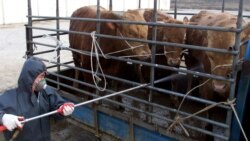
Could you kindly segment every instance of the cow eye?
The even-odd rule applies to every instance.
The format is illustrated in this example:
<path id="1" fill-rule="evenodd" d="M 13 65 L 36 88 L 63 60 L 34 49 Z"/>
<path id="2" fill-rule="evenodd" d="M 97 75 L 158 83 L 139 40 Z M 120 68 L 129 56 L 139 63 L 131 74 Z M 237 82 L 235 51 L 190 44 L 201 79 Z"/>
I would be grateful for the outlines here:
<path id="1" fill-rule="evenodd" d="M 232 73 L 230 73 L 226 75 L 227 78 L 231 78 L 232 77 Z"/>
<path id="2" fill-rule="evenodd" d="M 209 59 L 214 60 L 214 57 L 210 55 L 209 57 L 208 55 Z"/>
<path id="3" fill-rule="evenodd" d="M 233 47 L 231 46 L 229 47 L 228 48 L 229 51 L 233 51 Z"/>

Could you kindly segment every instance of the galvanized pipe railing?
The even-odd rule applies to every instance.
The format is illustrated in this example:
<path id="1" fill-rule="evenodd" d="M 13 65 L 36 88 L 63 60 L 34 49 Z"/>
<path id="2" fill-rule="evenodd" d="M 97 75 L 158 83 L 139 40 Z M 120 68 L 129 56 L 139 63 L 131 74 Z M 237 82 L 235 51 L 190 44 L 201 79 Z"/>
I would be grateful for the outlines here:
<path id="1" fill-rule="evenodd" d="M 128 108 L 135 111 L 146 114 L 149 116 L 151 116 L 168 122 L 172 122 L 175 120 L 169 119 L 167 118 L 160 115 L 159 115 L 149 112 L 133 107 L 129 106 L 125 104 L 120 103 L 109 99 L 106 99 L 104 100 L 112 103 L 115 103 L 117 105 L 122 106 L 126 108 Z M 189 129 L 191 129 L 195 131 L 199 131 L 198 132 L 207 134 L 221 139 L 226 140 L 229 138 L 225 136 L 217 133 L 217 134 L 210 131 L 205 130 L 202 128 L 197 127 L 189 125 L 190 124 L 183 123 L 183 127 L 184 126 Z M 82 90 L 76 88 L 65 84 L 63 83 L 58 83 L 62 86 L 67 88 L 72 89 L 76 91 L 82 92 Z M 57 83 L 56 81 L 49 79 L 48 81 L 52 82 Z M 220 126 L 216 123 L 213 122 L 215 121 L 210 121 L 210 123 L 215 123 L 213 124 Z M 90 96 L 97 97 L 97 95 L 96 95 L 92 95 Z M 229 128 L 225 125 L 223 125 L 227 127 L 225 128 Z"/>
<path id="2" fill-rule="evenodd" d="M 156 41 L 148 40 L 133 38 L 124 37 L 108 35 L 100 34 L 96 34 L 95 33 L 96 37 L 100 37 L 114 39 L 122 40 L 133 41 L 137 42 L 148 43 L 162 45 L 173 46 L 182 48 L 198 50 L 214 52 L 221 53 L 225 53 L 235 55 L 239 53 L 236 51 L 230 51 L 225 49 L 221 49 L 213 48 L 214 47 L 209 48 L 202 46 L 198 46 L 175 43 L 167 42 Z M 75 34 L 86 35 L 90 36 L 90 33 L 85 32 L 81 32 L 65 30 L 60 29 L 59 31 L 61 32 Z M 55 31 L 55 32 L 59 30 L 57 30 L 49 28 L 33 27 L 27 26 L 27 28 L 37 29 L 38 30 Z"/>
<path id="3" fill-rule="evenodd" d="M 81 21 L 96 22 L 109 22 L 113 23 L 128 24 L 138 24 L 142 25 L 159 26 L 169 27 L 186 28 L 196 29 L 205 30 L 210 30 L 226 32 L 240 32 L 240 30 L 239 29 L 235 29 L 222 27 L 202 26 L 196 25 L 176 24 L 170 23 L 150 22 L 146 22 L 130 21 L 120 20 L 106 19 L 102 19 L 86 18 L 68 17 L 60 17 L 44 16 L 28 16 L 26 17 L 37 18 L 44 18 L 48 19 L 50 18 L 64 20 L 77 20 Z"/>
<path id="4" fill-rule="evenodd" d="M 168 93 L 168 94 L 180 97 L 181 97 L 185 96 L 181 93 L 176 92 L 169 90 L 157 88 L 155 87 L 147 86 L 146 88 L 154 90 L 160 92 L 164 93 Z M 141 83 L 138 83 L 131 81 L 116 77 L 108 75 L 105 75 L 107 78 L 122 82 L 129 84 L 135 85 L 139 85 Z M 206 104 L 214 104 L 217 103 L 209 100 L 206 100 L 201 98 L 190 96 L 188 96 L 187 99 L 193 100 L 197 102 L 200 102 Z M 86 73 L 91 73 L 91 71 L 85 69 L 72 66 L 65 64 L 60 63 L 59 65 L 70 68 L 71 69 L 82 71 Z M 85 82 L 74 80 L 71 81 L 77 82 L 92 88 L 94 88 L 96 87 L 92 84 Z M 227 109 L 229 109 L 229 107 L 228 106 L 220 105 L 221 106 L 217 106 L 219 107 Z M 46 62 L 49 62 L 49 60 L 41 58 L 40 59 Z M 58 64 L 55 62 L 50 62 L 56 64 Z M 100 75 L 99 73 L 98 75 Z"/>
<path id="5" fill-rule="evenodd" d="M 238 13 L 236 27 L 238 29 L 242 29 L 243 13 L 243 0 L 240 0 L 239 3 Z M 236 80 L 239 69 L 237 69 L 238 62 L 240 58 L 239 59 L 239 54 L 238 54 L 233 57 L 232 72 L 232 73 L 231 77 Z M 240 32 L 236 32 L 235 37 L 235 45 L 233 49 L 239 52 L 240 50 L 241 38 L 241 34 Z M 229 100 L 231 100 L 235 98 L 236 81 L 232 81 L 234 82 L 230 82 L 230 89 Z M 233 114 L 232 110 L 228 110 L 227 115 L 226 122 L 231 128 L 232 114 Z M 230 128 L 226 130 L 226 136 L 231 137 Z"/>
<path id="6" fill-rule="evenodd" d="M 208 74 L 203 72 L 199 72 L 192 70 L 187 70 L 176 68 L 177 67 L 166 66 L 158 64 L 154 64 L 147 62 L 135 60 L 129 59 L 122 57 L 118 57 L 109 55 L 105 55 L 110 59 L 119 60 L 119 61 L 135 63 L 136 64 L 141 64 L 146 66 L 153 67 L 157 68 L 164 69 L 177 72 L 185 73 L 194 75 L 199 76 L 210 78 L 221 80 L 228 81 L 234 81 L 234 79 L 230 79 L 225 77 L 212 74 Z M 67 47 L 64 47 L 60 49 L 63 50 L 67 50 L 80 53 L 83 55 L 90 55 L 90 52 L 86 51 L 81 51 L 72 49 Z M 50 45 L 42 43 L 35 42 L 31 42 L 38 45 L 41 45 L 49 47 L 57 47 L 54 45 Z M 102 57 L 101 55 L 100 57 Z"/>

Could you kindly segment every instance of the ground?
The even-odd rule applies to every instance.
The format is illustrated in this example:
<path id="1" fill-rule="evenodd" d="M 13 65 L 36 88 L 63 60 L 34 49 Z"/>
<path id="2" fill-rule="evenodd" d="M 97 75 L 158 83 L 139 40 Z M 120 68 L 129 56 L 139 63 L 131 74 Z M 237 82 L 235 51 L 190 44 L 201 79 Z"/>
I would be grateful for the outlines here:
<path id="1" fill-rule="evenodd" d="M 17 81 L 23 64 L 25 60 L 24 57 L 26 50 L 26 45 L 25 28 L 24 24 L 14 24 L 10 25 L 0 25 L 0 56 L 1 54 L 0 61 L 1 66 L 0 69 L 0 94 L 6 90 L 17 86 Z M 94 141 L 93 135 L 84 131 L 78 127 L 67 122 L 67 120 L 61 120 L 63 121 L 56 122 L 52 122 L 52 141 L 79 141 L 85 139 L 89 141 Z M 48 22 L 42 22 L 43 26 L 48 26 L 50 27 L 54 25 L 54 23 Z M 2 133 L 0 133 L 0 141 L 4 141 Z M 72 54 L 67 54 L 66 58 L 70 58 Z M 79 132 L 74 132 L 77 131 Z"/>
<path id="2" fill-rule="evenodd" d="M 25 45 L 26 45 L 25 40 L 25 27 L 21 24 L 15 24 L 13 25 L 0 25 L 0 52 L 1 56 L 0 63 L 1 64 L 0 71 L 0 92 L 2 92 L 5 90 L 16 86 L 17 79 L 18 79 L 21 68 L 24 61 L 23 57 L 25 53 L 26 48 Z"/>

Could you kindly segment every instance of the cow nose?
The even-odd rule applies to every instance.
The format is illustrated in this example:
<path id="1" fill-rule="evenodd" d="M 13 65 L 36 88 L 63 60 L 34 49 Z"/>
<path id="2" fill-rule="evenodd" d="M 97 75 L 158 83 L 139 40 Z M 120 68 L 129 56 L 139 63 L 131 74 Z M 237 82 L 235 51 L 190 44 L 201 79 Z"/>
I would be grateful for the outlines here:
<path id="1" fill-rule="evenodd" d="M 225 93 L 226 91 L 226 83 L 218 83 L 214 82 L 212 83 L 213 89 L 214 91 L 218 93 Z"/>
<path id="2" fill-rule="evenodd" d="M 151 55 L 151 53 L 145 51 L 141 51 L 139 59 L 141 60 L 145 60 L 149 58 Z"/>
<path id="3" fill-rule="evenodd" d="M 173 58 L 169 58 L 168 61 L 168 65 L 173 66 L 179 66 L 180 62 L 180 59 L 178 57 L 177 59 Z"/>

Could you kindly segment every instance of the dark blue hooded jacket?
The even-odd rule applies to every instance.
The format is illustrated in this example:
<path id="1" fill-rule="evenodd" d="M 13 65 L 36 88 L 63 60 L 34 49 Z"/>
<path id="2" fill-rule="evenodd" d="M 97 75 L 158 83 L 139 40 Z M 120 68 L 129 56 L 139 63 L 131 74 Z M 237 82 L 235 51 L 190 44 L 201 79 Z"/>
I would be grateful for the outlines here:
<path id="1" fill-rule="evenodd" d="M 32 92 L 32 86 L 34 81 L 39 74 L 46 71 L 46 67 L 43 62 L 39 60 L 34 58 L 30 58 L 25 62 L 20 75 L 18 82 L 18 87 L 7 91 L 2 95 L 0 97 L 0 124 L 2 124 L 2 118 L 4 114 L 11 114 L 19 116 L 24 116 L 25 119 L 40 115 L 57 109 L 61 105 L 65 102 L 63 98 L 56 92 L 56 90 L 48 86 L 45 89 L 38 93 L 38 96 Z M 50 141 L 50 124 L 49 117 L 45 117 L 40 119 L 39 119 L 28 122 L 24 124 L 23 128 L 18 135 L 13 141 Z M 6 130 L 4 133 L 5 139 L 8 141 L 12 137 L 13 133 Z"/>

